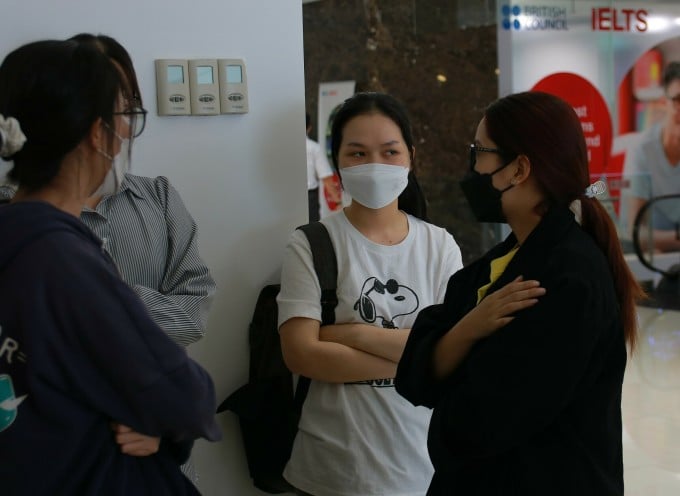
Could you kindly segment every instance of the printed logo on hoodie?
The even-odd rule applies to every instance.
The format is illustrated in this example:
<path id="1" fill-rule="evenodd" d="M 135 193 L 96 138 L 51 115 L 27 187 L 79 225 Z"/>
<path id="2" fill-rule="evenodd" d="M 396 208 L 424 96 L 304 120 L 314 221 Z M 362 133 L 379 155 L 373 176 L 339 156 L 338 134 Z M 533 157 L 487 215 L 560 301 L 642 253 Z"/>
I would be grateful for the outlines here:
<path id="1" fill-rule="evenodd" d="M 10 376 L 6 374 L 0 374 L 0 433 L 6 429 L 13 423 L 17 416 L 17 409 L 26 397 L 26 395 L 16 398 L 15 395 L 12 381 Z"/>

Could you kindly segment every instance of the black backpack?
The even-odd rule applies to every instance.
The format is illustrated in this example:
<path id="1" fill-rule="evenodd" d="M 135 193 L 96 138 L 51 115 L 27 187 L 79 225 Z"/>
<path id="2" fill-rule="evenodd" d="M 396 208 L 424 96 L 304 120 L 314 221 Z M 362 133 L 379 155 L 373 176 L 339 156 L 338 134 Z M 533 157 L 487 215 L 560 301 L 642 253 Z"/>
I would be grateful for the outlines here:
<path id="1" fill-rule="evenodd" d="M 274 494 L 295 491 L 283 477 L 282 473 L 290 456 L 302 408 L 310 383 L 310 379 L 300 376 L 294 392 L 293 376 L 284 363 L 277 325 L 278 310 L 276 300 L 281 285 L 266 285 L 259 294 L 249 329 L 250 362 L 249 367 L 249 382 L 225 398 L 216 411 L 230 410 L 238 415 L 249 471 L 255 487 L 267 493 Z M 333 246 L 325 226 L 318 221 L 298 227 L 308 238 L 315 268 L 321 287 L 322 325 L 334 324 L 335 320 L 337 273 L 337 263 Z"/>

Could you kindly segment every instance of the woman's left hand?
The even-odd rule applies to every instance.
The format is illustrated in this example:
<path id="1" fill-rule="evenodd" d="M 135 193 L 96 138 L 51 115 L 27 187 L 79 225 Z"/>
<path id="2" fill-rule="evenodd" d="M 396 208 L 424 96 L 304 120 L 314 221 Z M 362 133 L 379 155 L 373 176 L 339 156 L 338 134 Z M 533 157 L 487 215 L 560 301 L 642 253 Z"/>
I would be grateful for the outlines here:
<path id="1" fill-rule="evenodd" d="M 533 280 L 525 280 L 520 276 L 498 290 L 482 299 L 472 310 L 461 319 L 460 323 L 469 337 L 476 340 L 486 337 L 511 322 L 514 318 L 513 314 L 536 304 L 539 298 L 545 294 L 545 288 L 541 287 L 539 281 Z"/>
<path id="2" fill-rule="evenodd" d="M 136 432 L 129 427 L 122 424 L 112 423 L 111 427 L 115 435 L 115 441 L 120 447 L 122 453 L 133 456 L 147 456 L 152 455 L 158 452 L 160 444 L 160 437 L 155 437 L 149 436 Z"/>
<path id="3" fill-rule="evenodd" d="M 470 350 L 475 342 L 488 336 L 508 324 L 515 318 L 513 314 L 518 311 L 528 308 L 536 304 L 539 298 L 545 294 L 546 290 L 535 280 L 526 281 L 520 276 L 500 289 L 487 296 L 460 320 L 440 339 L 435 348 L 434 355 L 434 367 L 435 375 L 440 378 L 445 377 L 458 367 L 460 363 Z"/>

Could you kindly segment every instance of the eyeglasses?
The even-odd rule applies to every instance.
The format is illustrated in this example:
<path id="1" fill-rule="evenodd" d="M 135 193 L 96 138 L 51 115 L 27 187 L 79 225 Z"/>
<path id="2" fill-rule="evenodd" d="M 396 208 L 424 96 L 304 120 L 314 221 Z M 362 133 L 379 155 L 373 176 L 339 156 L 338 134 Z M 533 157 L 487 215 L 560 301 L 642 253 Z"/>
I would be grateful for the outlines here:
<path id="1" fill-rule="evenodd" d="M 470 146 L 470 155 L 469 159 L 470 169 L 473 170 L 477 160 L 477 153 L 482 152 L 495 153 L 501 155 L 503 158 L 506 154 L 502 150 L 495 148 L 490 148 L 477 145 L 473 143 Z"/>
<path id="2" fill-rule="evenodd" d="M 113 115 L 123 115 L 130 130 L 130 137 L 135 138 L 142 134 L 145 127 L 146 117 L 148 111 L 141 107 L 136 107 L 128 110 L 117 112 L 113 112 Z"/>

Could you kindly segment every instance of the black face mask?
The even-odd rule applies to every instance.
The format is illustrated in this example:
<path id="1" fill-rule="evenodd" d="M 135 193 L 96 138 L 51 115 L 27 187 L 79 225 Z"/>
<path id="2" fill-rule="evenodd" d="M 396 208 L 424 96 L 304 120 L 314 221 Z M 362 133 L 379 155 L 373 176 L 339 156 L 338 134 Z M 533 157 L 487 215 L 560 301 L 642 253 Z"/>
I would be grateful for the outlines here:
<path id="1" fill-rule="evenodd" d="M 502 166 L 490 174 L 480 174 L 472 168 L 459 183 L 474 215 L 479 222 L 500 223 L 505 223 L 506 220 L 502 210 L 501 201 L 502 194 L 514 186 L 513 184 L 502 190 L 498 190 L 492 186 L 492 176 L 507 166 L 509 163 Z"/>

